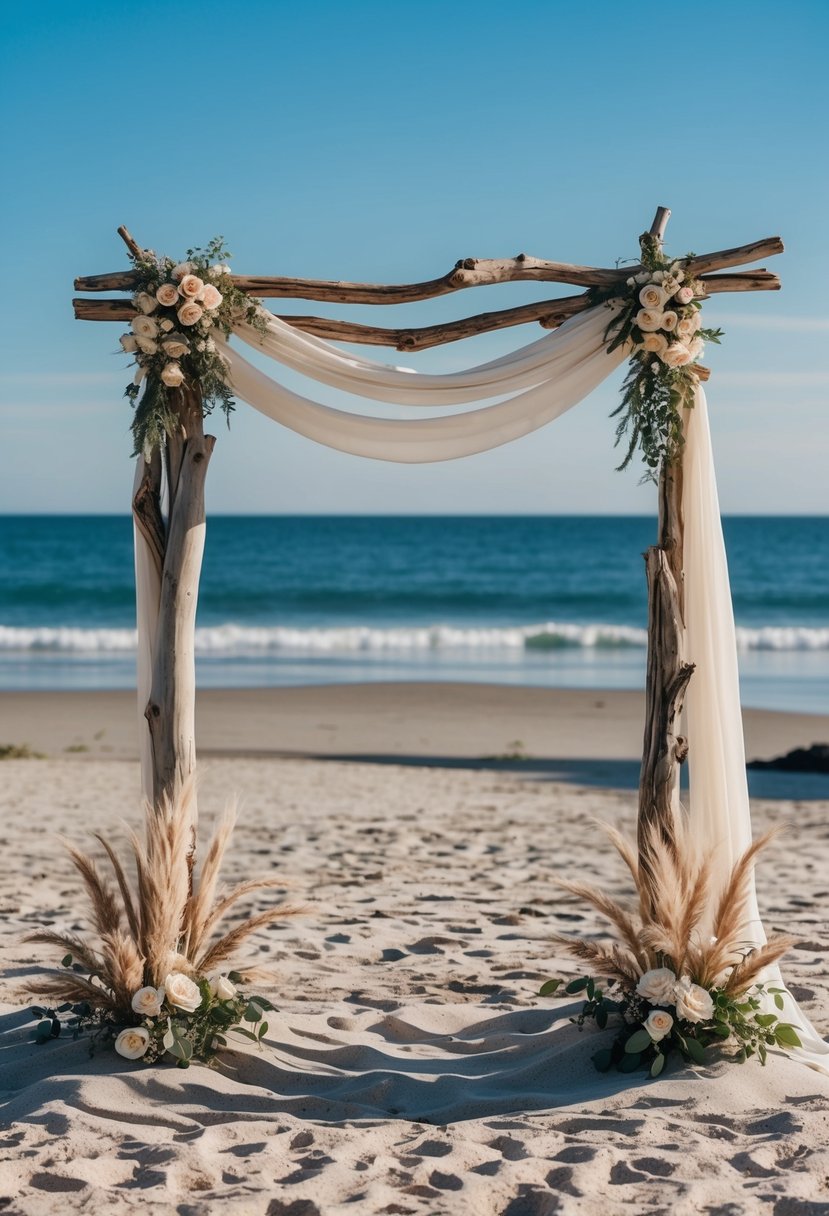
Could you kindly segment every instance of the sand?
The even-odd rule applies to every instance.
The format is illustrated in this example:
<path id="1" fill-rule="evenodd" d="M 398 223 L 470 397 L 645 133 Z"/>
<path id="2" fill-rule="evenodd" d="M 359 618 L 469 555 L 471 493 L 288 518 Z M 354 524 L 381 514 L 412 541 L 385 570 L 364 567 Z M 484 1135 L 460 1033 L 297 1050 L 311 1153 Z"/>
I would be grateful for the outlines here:
<path id="1" fill-rule="evenodd" d="M 305 756 L 267 755 L 274 722 L 254 722 L 270 701 L 265 694 L 202 695 L 201 731 L 212 742 L 222 714 L 236 707 L 223 756 L 203 747 L 201 811 L 207 821 L 235 791 L 244 805 L 228 877 L 277 872 L 292 877 L 309 913 L 259 935 L 254 946 L 277 970 L 267 1047 L 234 1050 L 217 1070 L 142 1067 L 68 1041 L 34 1046 L 20 988 L 34 961 L 19 936 L 37 924 L 77 925 L 81 903 L 56 832 L 81 840 L 94 829 L 116 834 L 123 818 L 137 822 L 138 768 L 126 753 L 130 703 L 116 696 L 105 719 L 98 712 L 111 693 L 40 697 L 0 699 L 0 742 L 29 742 L 53 758 L 0 764 L 2 811 L 0 1058 L 0 1211 L 24 1213 L 150 1210 L 192 1216 L 216 1212 L 281 1216 L 400 1213 L 511 1216 L 628 1213 L 806 1216 L 829 1213 L 829 1080 L 790 1059 L 699 1069 L 675 1066 L 657 1081 L 598 1075 L 590 1062 L 597 1031 L 578 1032 L 567 1020 L 574 1006 L 536 997 L 542 979 L 568 966 L 546 940 L 551 930 L 596 931 L 592 917 L 554 888 L 555 875 L 578 874 L 624 893 L 624 877 L 590 822 L 592 815 L 631 829 L 636 809 L 630 790 L 606 788 L 607 772 L 556 771 L 559 760 L 629 762 L 639 727 L 628 694 L 524 697 L 487 691 L 403 702 L 387 688 L 352 697 L 359 725 L 337 697 L 301 689 L 287 749 Z M 793 991 L 822 1034 L 829 1034 L 829 978 L 826 967 L 829 890 L 829 793 L 754 801 L 756 828 L 786 819 L 792 825 L 757 875 L 762 910 L 769 929 L 791 928 L 801 939 L 783 968 Z M 780 722 L 781 749 L 818 740 L 818 721 Z M 480 761 L 520 739 L 533 761 Z M 112 746 L 113 752 L 62 752 L 76 738 L 90 748 Z M 338 737 L 320 748 L 313 727 L 327 725 Z M 414 765 L 415 756 L 445 757 L 442 766 Z M 239 730 L 246 719 L 252 730 L 247 753 Z M 312 758 L 338 753 L 383 761 Z M 388 712 L 365 724 L 382 697 Z"/>

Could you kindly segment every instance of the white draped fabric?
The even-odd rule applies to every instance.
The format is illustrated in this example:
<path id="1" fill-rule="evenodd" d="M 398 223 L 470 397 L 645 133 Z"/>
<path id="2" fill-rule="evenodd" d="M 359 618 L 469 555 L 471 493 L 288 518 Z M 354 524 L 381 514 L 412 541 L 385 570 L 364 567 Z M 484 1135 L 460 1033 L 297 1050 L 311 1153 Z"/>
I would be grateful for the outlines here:
<path id="1" fill-rule="evenodd" d="M 626 356 L 620 351 L 608 356 L 605 338 L 609 312 L 603 306 L 584 312 L 545 337 L 501 359 L 448 375 L 427 375 L 353 356 L 270 317 L 265 335 L 245 324 L 237 326 L 237 336 L 293 369 L 327 385 L 374 400 L 417 406 L 450 406 L 509 394 L 508 400 L 449 416 L 412 420 L 384 419 L 350 413 L 302 397 L 262 373 L 238 352 L 223 344 L 236 394 L 264 414 L 312 440 L 352 454 L 389 461 L 420 462 L 449 460 L 494 448 L 533 431 L 563 414 L 606 378 Z M 719 876 L 723 876 L 752 839 L 741 717 L 735 629 L 717 493 L 705 395 L 700 387 L 688 419 L 684 479 L 686 656 L 697 665 L 686 698 L 687 730 L 691 743 L 689 757 L 690 817 L 693 838 L 707 851 L 714 850 Z M 151 795 L 150 739 L 143 711 L 149 696 L 153 641 L 158 610 L 159 578 L 145 541 L 135 530 L 139 649 L 138 677 L 144 789 Z M 789 996 L 784 1016 L 801 1028 L 804 1050 L 796 1054 L 806 1063 L 829 1076 L 829 1044 L 822 1042 Z M 761 943 L 765 938 L 754 895 L 745 940 Z M 776 967 L 768 978 L 781 982 Z"/>

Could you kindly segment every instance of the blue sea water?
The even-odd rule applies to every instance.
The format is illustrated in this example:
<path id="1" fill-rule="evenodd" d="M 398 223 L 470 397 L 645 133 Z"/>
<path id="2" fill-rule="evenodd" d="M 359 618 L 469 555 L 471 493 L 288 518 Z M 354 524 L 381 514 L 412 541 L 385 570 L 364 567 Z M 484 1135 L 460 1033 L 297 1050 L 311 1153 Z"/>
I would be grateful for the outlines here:
<path id="1" fill-rule="evenodd" d="M 565 687 L 641 687 L 644 681 L 646 598 L 642 553 L 654 539 L 655 522 L 646 517 L 233 517 L 210 518 L 197 624 L 197 661 L 200 686 L 262 686 L 373 680 L 462 680 Z M 131 687 L 134 681 L 134 604 L 131 521 L 126 517 L 48 517 L 0 516 L 0 689 Z M 818 517 L 735 517 L 724 520 L 739 640 L 743 701 L 750 706 L 829 713 L 829 519 Z"/>

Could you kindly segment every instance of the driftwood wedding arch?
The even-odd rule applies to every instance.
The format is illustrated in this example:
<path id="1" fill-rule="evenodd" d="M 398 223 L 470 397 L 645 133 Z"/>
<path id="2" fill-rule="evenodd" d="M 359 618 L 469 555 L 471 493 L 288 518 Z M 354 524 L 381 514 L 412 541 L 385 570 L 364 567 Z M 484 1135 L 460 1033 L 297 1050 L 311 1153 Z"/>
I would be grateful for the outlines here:
<path id="1" fill-rule="evenodd" d="M 132 504 L 134 520 L 152 556 L 159 601 L 149 696 L 143 711 L 149 727 L 152 755 L 152 794 L 176 799 L 196 763 L 194 720 L 195 692 L 194 636 L 196 608 L 205 534 L 205 481 L 216 438 L 204 432 L 202 401 L 196 388 L 167 389 L 176 424 L 168 434 L 163 452 L 141 460 Z M 414 351 L 533 321 L 547 330 L 625 289 L 626 281 L 642 267 L 604 268 L 570 265 L 521 254 L 507 259 L 462 259 L 447 274 L 422 283 L 393 285 L 233 275 L 233 282 L 245 294 L 256 297 L 305 299 L 350 304 L 400 304 L 428 299 L 473 287 L 518 281 L 564 283 L 584 288 L 579 294 L 477 315 L 452 322 L 417 328 L 385 328 L 312 316 L 281 317 L 290 326 L 327 339 Z M 683 652 L 683 573 L 682 458 L 663 463 L 658 476 L 658 539 L 645 555 L 648 589 L 648 641 L 645 728 L 638 811 L 639 849 L 653 824 L 670 841 L 678 799 L 679 770 L 690 746 L 680 733 L 679 716 L 694 665 Z M 686 265 L 708 294 L 780 289 L 779 278 L 764 269 L 737 271 L 732 269 L 784 251 L 780 238 L 771 237 L 738 247 L 692 257 Z M 73 300 L 75 318 L 88 321 L 130 321 L 137 313 L 131 298 Z M 75 279 L 75 290 L 93 293 L 133 290 L 139 281 L 137 271 L 118 271 Z M 650 228 L 639 240 L 661 245 L 670 211 L 660 206 Z M 117 230 L 133 256 L 140 258 L 144 252 L 124 227 Z M 699 381 L 709 378 L 707 368 L 693 367 Z"/>

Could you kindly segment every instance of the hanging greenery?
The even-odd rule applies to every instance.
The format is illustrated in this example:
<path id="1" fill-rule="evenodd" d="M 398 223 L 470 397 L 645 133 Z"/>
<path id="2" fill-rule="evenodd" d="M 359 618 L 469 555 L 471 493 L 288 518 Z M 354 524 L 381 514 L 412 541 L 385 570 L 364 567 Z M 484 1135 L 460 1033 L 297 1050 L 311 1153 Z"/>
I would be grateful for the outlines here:
<path id="1" fill-rule="evenodd" d="M 622 400 L 610 417 L 621 415 L 616 432 L 617 445 L 625 438 L 628 446 L 619 470 L 627 469 L 638 447 L 646 468 L 645 479 L 655 480 L 663 463 L 674 463 L 683 444 L 682 410 L 691 408 L 698 381 L 692 366 L 703 356 L 705 341 L 719 343 L 723 331 L 702 327 L 701 310 L 706 286 L 685 270 L 694 255 L 689 253 L 684 259 L 671 260 L 664 256 L 657 238 L 644 239 L 642 244 L 642 271 L 626 280 L 629 292 L 606 329 L 609 352 L 629 343 L 631 349 L 631 364 L 623 386 Z"/>
<path id="2" fill-rule="evenodd" d="M 248 297 L 233 284 L 222 237 L 216 237 L 204 248 L 189 249 L 182 263 L 145 249 L 140 256 L 130 255 L 141 280 L 132 301 L 138 311 L 128 331 L 120 340 L 123 350 L 135 356 L 136 375 L 124 392 L 136 408 L 131 428 L 136 454 L 148 454 L 160 445 L 177 422 L 176 406 L 169 390 L 188 388 L 199 390 L 205 417 L 218 405 L 228 419 L 235 405 L 228 375 L 228 365 L 213 337 L 217 330 L 228 337 L 233 320 L 243 317 L 258 329 L 265 329 L 259 300 Z"/>

